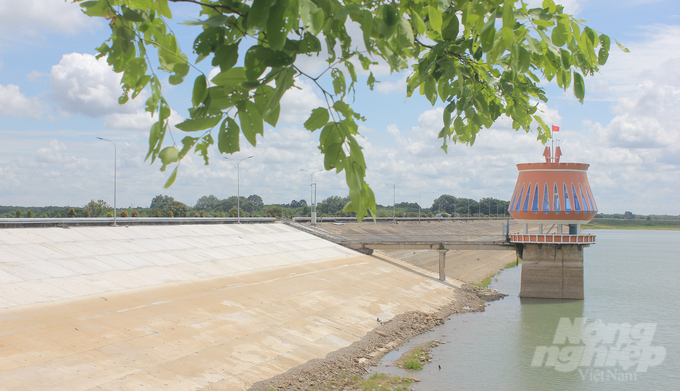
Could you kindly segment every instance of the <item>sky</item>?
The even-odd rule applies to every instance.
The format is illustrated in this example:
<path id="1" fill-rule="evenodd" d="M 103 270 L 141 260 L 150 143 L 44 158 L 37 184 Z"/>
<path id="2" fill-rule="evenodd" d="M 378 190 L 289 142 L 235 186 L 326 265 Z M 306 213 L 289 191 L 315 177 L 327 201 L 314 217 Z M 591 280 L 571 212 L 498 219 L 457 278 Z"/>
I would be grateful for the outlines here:
<path id="1" fill-rule="evenodd" d="M 153 120 L 143 110 L 145 94 L 123 106 L 118 105 L 120 75 L 113 72 L 103 59 L 95 59 L 96 48 L 111 35 L 106 22 L 83 15 L 78 6 L 62 0 L 0 0 L 0 205 L 35 206 L 83 206 L 91 200 L 105 199 L 112 206 L 114 189 L 114 146 L 96 137 L 108 138 L 116 143 L 117 207 L 148 207 L 153 197 L 163 193 L 192 206 L 203 195 L 212 194 L 221 199 L 234 195 L 260 194 L 265 203 L 283 203 L 310 198 L 310 173 L 323 168 L 323 158 L 318 149 L 318 132 L 311 133 L 302 126 L 312 108 L 323 106 L 320 91 L 303 79 L 282 100 L 281 116 L 276 128 L 267 126 L 255 149 L 241 138 L 241 151 L 225 160 L 214 147 L 208 167 L 199 155 L 189 155 L 182 163 L 174 186 L 163 189 L 168 173 L 159 172 L 160 162 L 151 165 L 144 160 L 148 147 L 148 131 Z M 561 127 L 557 137 L 563 153 L 562 161 L 589 163 L 588 178 L 601 213 L 680 214 L 680 2 L 674 0 L 564 0 L 565 11 L 587 21 L 587 25 L 616 39 L 631 50 L 627 55 L 613 45 L 608 62 L 595 77 L 587 77 L 585 105 L 581 105 L 572 94 L 546 82 L 548 102 L 540 105 L 545 121 Z M 426 208 L 441 194 L 477 199 L 488 197 L 510 200 L 517 176 L 516 164 L 541 161 L 544 147 L 536 139 L 536 134 L 512 131 L 510 120 L 502 119 L 480 133 L 474 146 L 450 145 L 447 155 L 436 136 L 442 126 L 442 103 L 432 105 L 418 93 L 406 100 L 405 83 L 408 72 L 393 74 L 382 64 L 372 71 L 381 82 L 374 92 L 359 87 L 352 107 L 368 119 L 360 125 L 361 141 L 368 166 L 367 177 L 379 204 L 390 205 L 394 202 L 418 202 Z M 165 75 L 164 90 L 173 109 L 172 124 L 187 118 L 193 79 L 198 73 L 191 72 L 183 86 L 170 86 Z M 344 174 L 323 171 L 314 174 L 319 202 L 331 195 L 347 196 Z M 175 26 L 181 48 L 192 58 L 191 46 L 199 27 Z M 197 17 L 197 7 L 186 4 L 171 8 L 176 21 Z M 322 57 L 303 59 L 304 69 L 317 72 L 323 65 Z M 198 65 L 208 75 L 212 70 L 208 59 Z M 174 139 L 179 143 L 182 131 L 173 130 Z M 239 173 L 235 161 L 252 156 L 241 163 Z"/>

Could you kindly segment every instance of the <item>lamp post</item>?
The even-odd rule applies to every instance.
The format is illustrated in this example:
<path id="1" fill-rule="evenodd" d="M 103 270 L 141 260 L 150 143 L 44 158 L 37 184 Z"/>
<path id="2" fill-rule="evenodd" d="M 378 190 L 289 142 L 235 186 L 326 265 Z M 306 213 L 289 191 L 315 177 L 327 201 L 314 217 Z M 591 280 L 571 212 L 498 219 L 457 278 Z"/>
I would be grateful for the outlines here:
<path id="1" fill-rule="evenodd" d="M 240 163 L 243 161 L 254 157 L 252 154 L 251 156 L 241 159 L 237 161 L 237 222 L 240 224 Z M 228 157 L 224 157 L 225 160 L 231 160 L 236 161 L 235 159 L 229 159 Z"/>
<path id="2" fill-rule="evenodd" d="M 113 219 L 114 217 L 113 225 L 115 226 L 117 225 L 116 218 L 116 195 L 117 191 L 116 187 L 117 177 L 117 148 L 115 143 L 111 140 L 99 137 L 95 137 L 98 139 L 103 141 L 107 141 L 113 144 L 114 148 L 114 208 Z"/>
<path id="3" fill-rule="evenodd" d="M 314 171 L 301 169 L 299 170 L 306 173 L 310 173 L 310 205 L 311 203 L 310 209 L 312 221 L 311 222 L 312 225 L 316 225 L 316 183 L 313 182 L 313 175 L 324 170 L 316 170 Z"/>

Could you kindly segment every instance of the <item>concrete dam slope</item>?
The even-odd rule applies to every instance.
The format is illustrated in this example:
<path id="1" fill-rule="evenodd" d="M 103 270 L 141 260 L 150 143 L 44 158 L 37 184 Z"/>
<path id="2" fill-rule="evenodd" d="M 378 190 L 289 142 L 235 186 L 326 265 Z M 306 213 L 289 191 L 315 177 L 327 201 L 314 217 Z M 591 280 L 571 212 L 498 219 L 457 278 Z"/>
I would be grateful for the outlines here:
<path id="1" fill-rule="evenodd" d="M 413 310 L 432 311 L 452 301 L 454 285 L 438 281 L 435 274 L 389 257 L 366 256 L 282 224 L 252 225 L 205 225 L 0 229 L 0 387 L 4 390 L 242 390 L 254 383 L 351 344 L 377 326 L 376 317 L 386 321 L 397 314 Z"/>

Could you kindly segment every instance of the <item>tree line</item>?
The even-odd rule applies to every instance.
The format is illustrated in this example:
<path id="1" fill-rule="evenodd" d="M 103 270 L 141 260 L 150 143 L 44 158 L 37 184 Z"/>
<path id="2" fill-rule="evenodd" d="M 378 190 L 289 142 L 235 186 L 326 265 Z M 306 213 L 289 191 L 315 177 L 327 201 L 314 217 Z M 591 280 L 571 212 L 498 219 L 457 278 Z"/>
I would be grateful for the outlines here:
<path id="1" fill-rule="evenodd" d="M 311 208 L 305 199 L 291 201 L 286 204 L 266 204 L 260 195 L 241 196 L 239 200 L 236 196 L 221 199 L 213 195 L 201 196 L 193 206 L 176 200 L 172 196 L 159 194 L 153 198 L 148 208 L 142 206 L 118 208 L 116 212 L 118 217 L 236 217 L 238 213 L 236 205 L 240 206 L 240 216 L 245 217 L 295 217 L 311 215 Z M 418 203 L 402 202 L 392 205 L 377 205 L 376 217 L 428 217 L 443 216 L 469 217 L 507 216 L 508 201 L 499 200 L 494 198 L 484 198 L 480 200 L 452 196 L 444 194 L 435 199 L 431 207 L 424 207 Z M 91 200 L 88 204 L 79 207 L 63 206 L 28 207 L 0 206 L 0 218 L 35 218 L 88 217 L 113 217 L 113 207 L 104 200 Z M 317 204 L 317 216 L 353 217 L 356 213 L 344 211 L 350 197 L 330 196 Z"/>

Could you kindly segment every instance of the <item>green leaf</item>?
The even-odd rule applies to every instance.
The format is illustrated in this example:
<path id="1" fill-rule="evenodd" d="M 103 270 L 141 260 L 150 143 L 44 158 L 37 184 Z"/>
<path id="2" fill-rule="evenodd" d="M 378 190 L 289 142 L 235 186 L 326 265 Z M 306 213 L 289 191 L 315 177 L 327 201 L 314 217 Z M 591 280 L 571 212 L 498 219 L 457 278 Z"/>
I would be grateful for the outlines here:
<path id="1" fill-rule="evenodd" d="M 227 153 L 231 154 L 240 150 L 239 142 L 239 138 L 240 130 L 237 123 L 232 118 L 228 117 L 222 122 L 220 129 L 218 137 L 218 148 L 221 153 Z"/>
<path id="2" fill-rule="evenodd" d="M 247 16 L 247 33 L 250 35 L 254 35 L 254 30 L 264 30 L 267 24 L 267 22 L 271 4 L 272 4 L 273 0 L 254 0 Z"/>
<path id="3" fill-rule="evenodd" d="M 168 4 L 167 0 L 157 0 L 158 7 L 160 15 L 170 19 L 172 18 L 172 14 Z"/>
<path id="4" fill-rule="evenodd" d="M 165 148 L 160 152 L 158 156 L 161 160 L 164 166 L 165 165 L 175 162 L 179 161 L 179 151 L 176 147 L 172 146 L 170 146 Z"/>
<path id="5" fill-rule="evenodd" d="M 455 12 L 447 12 L 445 21 L 443 22 L 443 26 L 441 31 L 443 39 L 447 41 L 454 41 L 457 39 L 459 32 L 459 21 L 457 16 Z"/>
<path id="6" fill-rule="evenodd" d="M 571 58 L 570 54 L 567 50 L 561 49 L 560 48 L 560 53 L 562 66 L 565 70 L 569 69 L 571 66 Z"/>
<path id="7" fill-rule="evenodd" d="M 249 48 L 245 55 L 244 64 L 244 72 L 247 80 L 251 81 L 256 80 L 263 74 L 266 69 L 265 60 L 264 62 L 265 52 L 265 48 L 259 45 L 256 45 Z"/>
<path id="8" fill-rule="evenodd" d="M 414 36 L 411 25 L 405 18 L 401 17 L 397 25 L 397 35 L 400 40 L 400 43 L 405 47 L 411 47 L 415 44 Z"/>
<path id="9" fill-rule="evenodd" d="M 480 35 L 480 39 L 483 52 L 486 53 L 490 51 L 493 47 L 494 43 L 496 30 L 495 27 L 495 18 L 492 14 L 484 25 L 481 31 Z"/>
<path id="10" fill-rule="evenodd" d="M 505 0 L 503 7 L 503 16 L 502 14 L 503 22 L 503 28 L 509 29 L 511 32 L 514 28 L 515 22 L 513 8 L 515 0 Z"/>
<path id="11" fill-rule="evenodd" d="M 237 68 L 232 68 L 226 71 L 223 71 L 218 74 L 212 79 L 212 83 L 219 86 L 230 86 L 239 85 L 247 80 L 245 75 L 245 71 L 243 67 L 235 67 Z"/>
<path id="12" fill-rule="evenodd" d="M 630 53 L 630 50 L 616 40 L 615 41 L 617 45 L 622 51 L 626 53 Z"/>
<path id="13" fill-rule="evenodd" d="M 256 146 L 256 134 L 263 134 L 263 120 L 259 110 L 253 101 L 248 100 L 238 104 L 238 115 L 242 132 L 251 145 Z"/>
<path id="14" fill-rule="evenodd" d="M 318 107 L 313 110 L 308 120 L 303 124 L 307 130 L 314 131 L 323 127 L 328 123 L 329 119 L 329 114 L 327 109 L 322 107 Z"/>
<path id="15" fill-rule="evenodd" d="M 327 171 L 337 167 L 337 163 L 341 160 L 341 156 L 344 157 L 345 155 L 342 149 L 342 143 L 333 143 L 326 148 L 324 154 L 324 167 Z"/>
<path id="16" fill-rule="evenodd" d="M 165 189 L 169 188 L 174 182 L 176 179 L 178 169 L 179 165 L 172 171 L 172 172 L 169 177 L 164 186 Z"/>
<path id="17" fill-rule="evenodd" d="M 441 35 L 442 31 L 442 13 L 437 3 L 433 2 L 428 6 L 428 10 L 429 22 L 430 26 L 433 30 Z"/>
<path id="18" fill-rule="evenodd" d="M 215 55 L 212 61 L 212 66 L 219 66 L 222 72 L 226 71 L 230 69 L 237 63 L 239 55 L 238 54 L 240 40 L 236 43 L 228 45 L 222 45 L 218 46 L 215 52 Z"/>
<path id="19" fill-rule="evenodd" d="M 343 72 L 336 68 L 334 68 L 331 73 L 333 80 L 332 84 L 333 84 L 335 94 L 338 95 L 344 96 L 346 92 L 346 86 L 344 74 Z"/>
<path id="20" fill-rule="evenodd" d="M 267 40 L 271 48 L 275 50 L 282 50 L 286 41 L 287 30 L 286 26 L 285 13 L 288 6 L 288 0 L 275 0 L 270 9 L 269 10 L 269 15 L 267 21 Z"/>
<path id="21" fill-rule="evenodd" d="M 567 41 L 567 36 L 568 32 L 566 28 L 563 23 L 558 22 L 552 31 L 551 39 L 553 44 L 558 47 L 561 47 L 565 45 Z"/>
<path id="22" fill-rule="evenodd" d="M 574 71 L 573 70 L 574 86 L 574 94 L 581 104 L 583 104 L 584 100 L 585 92 L 585 87 L 584 82 L 582 77 L 578 72 Z"/>
<path id="23" fill-rule="evenodd" d="M 396 8 L 389 4 L 385 4 L 382 9 L 383 21 L 387 26 L 395 26 L 399 21 L 399 14 Z"/>
<path id="24" fill-rule="evenodd" d="M 610 46 L 610 39 L 607 35 L 602 34 L 600 37 L 601 46 L 598 53 L 598 64 L 601 65 L 605 65 L 608 59 Z"/>
<path id="25" fill-rule="evenodd" d="M 175 127 L 181 130 L 186 132 L 190 132 L 202 130 L 211 128 L 218 124 L 222 117 L 221 112 L 220 114 L 192 119 L 191 118 L 184 121 L 175 125 Z"/>
<path id="26" fill-rule="evenodd" d="M 206 75 L 202 74 L 197 76 L 195 80 L 192 95 L 192 102 L 194 107 L 198 106 L 205 99 L 207 95 L 207 86 Z"/>
<path id="27" fill-rule="evenodd" d="M 266 118 L 272 113 L 278 109 L 280 100 L 287 90 L 294 85 L 294 76 L 296 72 L 294 68 L 288 67 L 279 72 L 276 76 L 276 87 L 270 99 L 265 108 L 263 116 Z"/>

